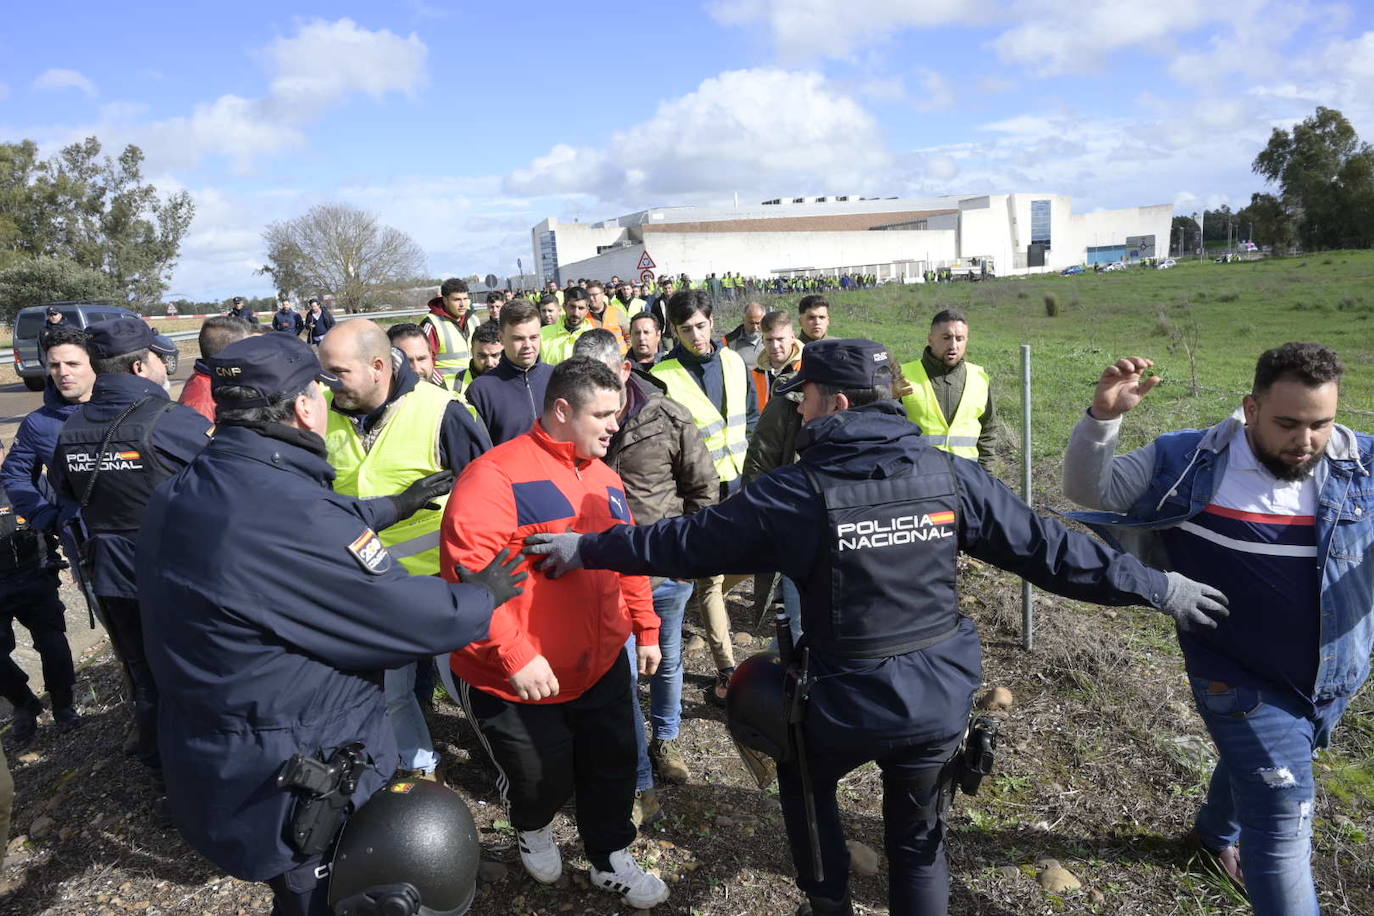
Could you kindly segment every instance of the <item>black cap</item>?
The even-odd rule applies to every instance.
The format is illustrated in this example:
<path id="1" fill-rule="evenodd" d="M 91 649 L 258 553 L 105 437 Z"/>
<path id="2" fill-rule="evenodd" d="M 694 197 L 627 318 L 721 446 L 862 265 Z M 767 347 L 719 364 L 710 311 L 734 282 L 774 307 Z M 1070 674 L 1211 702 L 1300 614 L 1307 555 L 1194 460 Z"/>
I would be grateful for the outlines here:
<path id="1" fill-rule="evenodd" d="M 178 351 L 175 345 L 167 338 L 157 334 L 141 319 L 124 317 L 90 324 L 87 328 L 87 348 L 92 358 L 105 359 L 149 349 L 163 356 L 175 355 Z"/>
<path id="2" fill-rule="evenodd" d="M 210 377 L 212 392 L 216 395 L 224 387 L 243 387 L 255 390 L 260 397 L 246 400 L 234 400 L 233 408 L 267 407 L 273 400 L 298 393 L 313 379 L 334 389 L 341 383 L 338 377 L 324 371 L 312 349 L 302 339 L 285 334 L 252 335 L 230 344 L 215 357 L 196 361 L 196 368 Z"/>
<path id="3" fill-rule="evenodd" d="M 236 306 L 243 305 L 244 301 L 243 297 L 239 296 L 234 296 L 231 301 L 232 305 Z"/>
<path id="4" fill-rule="evenodd" d="M 55 307 L 49 307 L 46 311 L 47 316 L 58 316 L 61 314 L 60 310 Z"/>
<path id="5" fill-rule="evenodd" d="M 893 382 L 893 373 L 889 354 L 881 344 L 867 339 L 828 338 L 807 344 L 803 349 L 800 369 L 794 376 L 775 389 L 775 394 L 795 390 L 809 381 L 844 389 L 863 389 Z"/>

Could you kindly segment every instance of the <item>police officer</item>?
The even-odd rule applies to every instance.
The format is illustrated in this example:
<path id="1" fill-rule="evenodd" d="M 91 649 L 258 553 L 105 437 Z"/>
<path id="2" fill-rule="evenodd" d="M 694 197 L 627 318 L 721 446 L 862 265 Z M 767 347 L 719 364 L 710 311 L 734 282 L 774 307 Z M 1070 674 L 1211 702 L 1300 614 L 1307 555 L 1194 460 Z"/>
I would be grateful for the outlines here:
<path id="1" fill-rule="evenodd" d="M 352 800 L 359 805 L 388 780 L 397 765 L 397 749 L 386 715 L 382 671 L 486 637 L 492 609 L 519 591 L 502 554 L 482 573 L 458 572 L 468 584 L 450 584 L 435 576 L 410 576 L 385 548 L 376 533 L 416 512 L 452 485 L 449 473 L 421 479 L 397 495 L 362 500 L 333 492 L 334 471 L 326 459 L 327 405 L 316 379 L 334 385 L 307 344 L 291 335 L 259 335 L 236 342 L 202 365 L 212 381 L 219 425 L 214 440 L 181 474 L 160 488 L 149 504 L 136 567 L 150 634 L 149 662 L 164 693 L 160 724 L 169 813 L 191 846 L 234 876 L 271 884 L 277 916 L 316 916 L 327 912 L 327 882 L 316 878 L 323 852 L 307 852 L 292 815 L 313 796 L 277 786 L 276 778 L 293 754 L 323 760 L 354 741 L 364 745 L 357 758 L 363 763 Z M 224 547 L 253 543 L 251 552 Z"/>
<path id="2" fill-rule="evenodd" d="M 133 573 L 134 551 L 147 502 L 157 484 L 183 468 L 207 444 L 211 424 L 194 410 L 169 400 L 164 355 L 172 355 L 140 318 L 119 318 L 89 326 L 87 347 L 96 376 L 90 400 L 70 415 L 59 434 L 48 476 L 62 506 L 63 523 L 79 510 L 84 529 L 79 558 L 87 585 L 98 599 L 110 637 L 131 683 L 140 761 L 156 771 L 159 767 L 156 733 L 158 691 L 147 668 L 137 589 Z M 208 527 L 196 536 L 202 541 L 212 534 Z"/>
<path id="3" fill-rule="evenodd" d="M 798 649 L 809 660 L 803 695 L 810 694 L 801 727 L 806 753 L 779 764 L 781 800 L 799 886 L 808 896 L 798 913 L 849 914 L 848 861 L 835 793 L 837 781 L 858 766 L 875 759 L 883 772 L 886 850 L 890 864 L 889 905 L 893 915 L 947 913 L 948 885 L 940 807 L 942 776 L 959 747 L 981 677 L 981 651 L 975 624 L 957 611 L 956 558 L 959 549 L 1020 574 L 1042 588 L 1080 600 L 1116 605 L 1149 604 L 1190 625 L 1214 626 L 1225 598 L 1179 575 L 1162 573 L 1035 513 L 974 462 L 932 449 L 893 398 L 890 358 L 881 345 L 867 340 L 827 339 L 806 346 L 800 372 L 778 390 L 802 389 L 799 462 L 774 469 L 716 507 L 646 527 L 623 526 L 598 534 L 532 535 L 526 551 L 551 554 L 545 568 L 606 568 L 631 573 L 689 577 L 720 569 L 733 572 L 779 570 L 799 584 L 804 635 Z M 813 867 L 803 782 L 809 773 L 823 877 Z"/>
<path id="4" fill-rule="evenodd" d="M 0 487 L 0 654 L 0 694 L 15 707 L 11 737 L 17 747 L 33 739 L 43 705 L 28 684 L 28 677 L 10 656 L 15 647 L 13 626 L 16 621 L 28 629 L 41 660 L 44 683 L 52 705 L 54 721 L 63 729 L 81 724 L 74 705 L 74 665 L 66 636 L 65 609 L 59 595 L 57 537 L 34 529 L 14 508 L 4 489 Z"/>

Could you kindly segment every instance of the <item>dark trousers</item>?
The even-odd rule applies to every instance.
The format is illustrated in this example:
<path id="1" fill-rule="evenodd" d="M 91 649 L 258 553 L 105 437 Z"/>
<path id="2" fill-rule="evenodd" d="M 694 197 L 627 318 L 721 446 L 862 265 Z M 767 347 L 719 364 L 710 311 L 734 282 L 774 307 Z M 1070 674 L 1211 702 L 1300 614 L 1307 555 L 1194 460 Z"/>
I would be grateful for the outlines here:
<path id="1" fill-rule="evenodd" d="M 941 772 L 957 751 L 963 735 L 886 750 L 816 748 L 809 756 L 825 881 L 814 880 L 800 775 L 795 763 L 778 766 L 780 797 L 799 888 L 810 895 L 839 901 L 848 891 L 849 860 L 836 795 L 837 783 L 843 776 L 867 762 L 876 760 L 882 772 L 885 849 L 889 865 L 889 908 L 892 916 L 945 916 L 948 911 L 949 882 L 940 799 Z"/>
<path id="2" fill-rule="evenodd" d="M 133 599 L 101 596 L 99 600 L 114 649 L 125 669 L 133 694 L 133 709 L 138 738 L 137 756 L 146 765 L 154 769 L 160 769 L 157 739 L 157 713 L 158 693 L 145 652 L 139 602 Z"/>
<path id="3" fill-rule="evenodd" d="M 322 879 L 315 878 L 315 870 L 322 860 L 315 857 L 306 864 L 270 879 L 267 883 L 273 892 L 273 908 L 270 916 L 332 916 L 333 912 L 328 903 L 328 878 Z"/>
<path id="4" fill-rule="evenodd" d="M 28 684 L 28 676 L 10 657 L 16 645 L 13 625 L 16 621 L 29 630 L 34 647 L 40 656 L 43 678 L 54 710 L 72 706 L 75 677 L 72 656 L 66 636 L 65 608 L 59 597 L 59 580 L 56 570 L 35 570 L 0 582 L 0 649 L 4 653 L 0 665 L 0 694 L 17 708 L 37 700 Z"/>
<path id="5" fill-rule="evenodd" d="M 620 651 L 614 664 L 592 687 L 576 699 L 557 704 L 532 704 L 506 701 L 461 682 L 461 703 L 498 770 L 498 785 L 510 810 L 510 821 L 518 831 L 536 830 L 549 824 L 561 806 L 576 792 L 576 822 L 589 858 L 597 858 L 628 846 L 637 834 L 631 819 L 635 791 L 637 756 L 627 654 Z"/>

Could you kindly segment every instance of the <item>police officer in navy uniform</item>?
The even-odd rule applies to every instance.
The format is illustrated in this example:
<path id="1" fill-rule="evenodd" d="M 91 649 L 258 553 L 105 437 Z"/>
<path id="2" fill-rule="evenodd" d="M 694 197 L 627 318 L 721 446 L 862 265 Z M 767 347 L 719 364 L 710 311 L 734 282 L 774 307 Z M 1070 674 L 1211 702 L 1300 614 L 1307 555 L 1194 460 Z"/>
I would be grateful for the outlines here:
<path id="1" fill-rule="evenodd" d="M 69 416 L 60 432 L 49 471 L 49 479 L 60 501 L 62 525 L 78 512 L 84 529 L 79 559 L 86 582 L 99 602 L 111 640 L 131 683 L 139 760 L 155 771 L 160 769 L 156 737 L 158 691 L 147 667 L 137 588 L 134 579 L 134 552 L 147 502 L 156 486 L 185 466 L 209 442 L 210 423 L 193 409 L 171 401 L 167 392 L 167 369 L 162 356 L 172 354 L 142 319 L 120 318 L 89 325 L 87 347 L 96 376 L 90 400 Z"/>
<path id="2" fill-rule="evenodd" d="M 501 555 L 479 574 L 458 569 L 463 585 L 432 576 L 411 576 L 386 550 L 376 532 L 409 516 L 452 486 L 451 471 L 420 479 L 398 495 L 361 499 L 334 493 L 324 439 L 329 409 L 316 380 L 337 385 L 337 377 L 324 374 L 309 344 L 289 334 L 246 337 L 198 365 L 212 380 L 219 424 L 213 441 L 186 469 L 158 488 L 148 507 L 137 556 L 137 577 L 149 633 L 149 662 L 163 693 L 160 728 L 169 814 L 191 846 L 237 878 L 268 882 L 275 893 L 275 916 L 319 916 L 329 912 L 321 855 L 304 853 L 287 841 L 297 795 L 275 781 L 294 753 L 323 760 L 350 742 L 362 742 L 368 760 L 352 797 L 360 805 L 392 776 L 398 755 L 383 693 L 383 670 L 412 663 L 417 655 L 445 653 L 487 636 L 492 609 L 518 593 L 520 556 Z"/>
<path id="3" fill-rule="evenodd" d="M 81 719 L 74 706 L 74 665 L 66 636 L 65 609 L 59 595 L 57 537 L 35 529 L 16 512 L 5 490 L 0 486 L 0 655 L 0 694 L 14 706 L 15 713 L 10 737 L 20 747 L 34 737 L 43 705 L 28 684 L 28 675 L 9 657 L 15 647 L 13 627 L 16 621 L 28 629 L 41 661 L 44 684 L 50 697 L 55 724 L 64 729 L 78 725 Z"/>
<path id="4" fill-rule="evenodd" d="M 890 865 L 889 905 L 894 916 L 945 914 L 949 903 L 941 811 L 942 775 L 959 748 L 981 678 L 981 648 L 974 622 L 959 613 L 955 559 L 960 550 L 1021 575 L 1040 587 L 1075 599 L 1113 605 L 1148 604 L 1192 625 L 1214 626 L 1225 598 L 1180 576 L 1159 572 L 1036 513 L 972 461 L 932 449 L 892 395 L 893 375 L 888 351 L 869 340 L 825 339 L 806 346 L 800 372 L 777 391 L 803 389 L 797 463 L 773 470 L 718 506 L 646 527 L 623 526 L 598 534 L 532 535 L 525 552 L 544 554 L 551 574 L 582 566 L 687 578 L 714 572 L 779 571 L 799 584 L 810 699 L 802 720 L 823 875 L 819 881 L 812 866 L 801 765 L 795 759 L 779 764 L 780 795 L 799 886 L 808 896 L 798 913 L 849 914 L 848 860 L 835 793 L 838 779 L 866 762 L 876 761 L 883 771 L 886 850 Z"/>

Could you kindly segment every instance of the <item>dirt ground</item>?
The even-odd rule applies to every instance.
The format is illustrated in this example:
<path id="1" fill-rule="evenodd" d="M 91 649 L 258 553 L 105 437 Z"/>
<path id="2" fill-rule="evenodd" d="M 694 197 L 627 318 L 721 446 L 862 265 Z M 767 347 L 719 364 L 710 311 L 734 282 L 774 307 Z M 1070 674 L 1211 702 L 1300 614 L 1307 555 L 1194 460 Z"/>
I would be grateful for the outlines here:
<path id="1" fill-rule="evenodd" d="M 985 681 L 1015 694 L 995 772 L 977 798 L 960 797 L 949 820 L 953 913 L 1001 916 L 1049 913 L 1224 914 L 1249 912 L 1240 897 L 1178 843 L 1201 796 L 1210 748 L 1190 704 L 1167 620 L 1139 609 L 1102 610 L 1040 595 L 1036 651 L 1021 651 L 1018 580 L 972 562 L 963 570 L 963 610 L 979 622 L 985 639 Z M 65 736 L 47 726 L 35 746 L 10 759 L 18 790 L 0 916 L 110 916 L 123 913 L 243 916 L 269 912 L 267 888 L 230 879 L 185 847 L 175 830 L 157 822 L 152 782 L 120 749 L 128 725 L 117 668 L 103 654 L 81 671 L 79 695 L 87 722 Z M 791 913 L 798 902 L 775 793 L 756 789 L 731 747 L 718 711 L 701 701 L 712 667 L 706 651 L 689 653 L 682 739 L 693 774 L 688 786 L 660 788 L 666 815 L 637 840 L 634 854 L 671 884 L 672 896 L 657 912 L 700 915 Z M 485 867 L 474 914 L 625 913 L 618 899 L 589 887 L 569 810 L 555 821 L 567 868 L 562 888 L 537 885 L 522 872 L 488 764 L 457 707 L 441 701 L 431 724 L 452 786 L 466 798 L 480 827 Z M 1365 839 L 1374 828 L 1370 799 L 1353 806 L 1319 795 L 1316 865 L 1325 913 L 1346 916 L 1374 912 L 1374 876 Z M 852 773 L 839 787 L 849 836 L 882 854 L 881 781 L 870 765 Z M 745 583 L 729 601 L 743 658 L 765 642 L 769 634 L 755 626 Z M 886 865 L 876 875 L 855 878 L 853 888 L 859 913 L 885 913 Z M 1083 884 L 1079 890 L 1051 895 L 1036 879 L 1054 858 Z"/>

